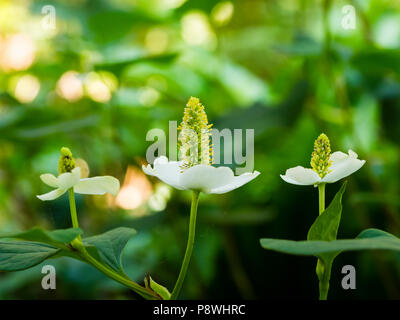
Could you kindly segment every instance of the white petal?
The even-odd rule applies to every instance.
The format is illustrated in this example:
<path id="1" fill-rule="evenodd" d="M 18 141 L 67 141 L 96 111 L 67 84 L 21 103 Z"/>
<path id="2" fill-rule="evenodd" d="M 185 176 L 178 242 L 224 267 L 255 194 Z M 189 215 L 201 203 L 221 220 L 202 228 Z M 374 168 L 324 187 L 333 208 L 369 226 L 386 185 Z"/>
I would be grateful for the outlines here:
<path id="1" fill-rule="evenodd" d="M 347 154 L 340 151 L 336 151 L 338 152 L 334 152 L 330 157 L 330 161 L 332 161 L 332 165 L 333 164 L 340 161 L 347 159 L 348 155 Z"/>
<path id="2" fill-rule="evenodd" d="M 185 170 L 180 177 L 180 185 L 187 189 L 203 191 L 203 192 L 208 193 L 213 189 L 219 188 L 229 184 L 233 182 L 234 175 L 232 170 L 227 167 L 218 167 L 218 168 L 208 165 L 197 165 Z"/>
<path id="3" fill-rule="evenodd" d="M 53 200 L 61 196 L 62 195 L 66 192 L 66 189 L 63 189 L 59 188 L 52 191 L 42 195 L 37 195 L 37 196 L 40 200 L 45 201 Z"/>
<path id="4" fill-rule="evenodd" d="M 48 174 L 42 174 L 40 177 L 40 178 L 43 182 L 49 186 L 53 187 L 54 188 L 58 188 L 58 182 L 57 177 L 56 177 L 52 174 L 46 173 Z"/>
<path id="5" fill-rule="evenodd" d="M 81 168 L 77 167 L 73 169 L 72 172 L 63 173 L 57 178 L 59 187 L 66 190 L 72 187 L 78 183 L 80 179 L 80 169 Z"/>
<path id="6" fill-rule="evenodd" d="M 183 173 L 181 168 L 182 162 L 172 161 L 170 163 L 166 157 L 163 156 L 158 158 L 154 162 L 154 168 L 151 167 L 151 165 L 145 166 L 142 167 L 143 171 L 149 175 L 155 176 L 165 183 L 170 185 L 180 190 L 184 189 L 179 182 L 179 176 Z"/>
<path id="7" fill-rule="evenodd" d="M 344 153 L 339 151 L 335 152 L 331 155 L 330 159 L 332 162 L 332 163 L 329 169 L 331 170 L 338 166 L 342 163 L 342 161 L 348 160 L 349 158 L 353 159 L 357 159 L 358 157 L 358 156 L 354 151 L 350 150 L 349 149 L 349 154 Z"/>
<path id="8" fill-rule="evenodd" d="M 148 166 L 142 165 L 142 169 L 144 172 L 145 173 L 148 175 L 150 175 L 154 176 L 154 170 L 151 166 L 150 164 L 146 165 Z"/>
<path id="9" fill-rule="evenodd" d="M 257 171 L 253 172 L 255 173 L 245 173 L 239 176 L 234 176 L 232 181 L 230 183 L 220 187 L 211 189 L 208 193 L 216 194 L 220 194 L 229 192 L 240 187 L 249 182 L 255 178 L 261 173 Z"/>
<path id="10" fill-rule="evenodd" d="M 162 164 L 168 164 L 168 162 L 169 162 L 167 157 L 165 156 L 161 156 L 157 158 L 154 161 L 154 166 L 156 166 Z"/>
<path id="11" fill-rule="evenodd" d="M 357 153 L 356 153 L 350 149 L 348 151 L 350 157 L 357 159 L 358 157 Z"/>
<path id="12" fill-rule="evenodd" d="M 313 170 L 308 168 L 305 168 L 301 166 L 296 166 L 298 167 L 291 168 L 287 170 L 286 171 L 285 175 L 281 175 L 281 178 L 285 181 L 292 184 L 301 185 L 313 185 L 319 183 L 321 180 L 320 176 Z"/>
<path id="13" fill-rule="evenodd" d="M 81 194 L 85 194 L 100 195 L 107 193 L 107 192 L 113 195 L 117 195 L 120 187 L 120 183 L 119 180 L 111 176 L 99 176 L 95 177 L 82 179 L 74 186 L 74 192 Z"/>
<path id="14" fill-rule="evenodd" d="M 364 164 L 366 160 L 361 160 L 357 159 L 358 155 L 350 149 L 349 154 L 344 157 L 336 158 L 332 159 L 333 153 L 331 159 L 333 162 L 329 168 L 330 172 L 322 179 L 322 182 L 332 183 L 337 181 L 350 175 L 361 168 Z"/>

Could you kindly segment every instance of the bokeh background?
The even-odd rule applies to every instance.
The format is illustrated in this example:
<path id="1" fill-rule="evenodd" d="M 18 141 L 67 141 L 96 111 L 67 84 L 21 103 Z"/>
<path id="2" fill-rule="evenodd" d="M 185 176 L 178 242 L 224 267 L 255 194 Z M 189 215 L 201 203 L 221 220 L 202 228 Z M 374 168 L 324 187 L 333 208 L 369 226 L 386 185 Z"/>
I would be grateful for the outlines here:
<path id="1" fill-rule="evenodd" d="M 70 227 L 68 200 L 66 196 L 51 202 L 41 202 L 35 196 L 50 190 L 38 177 L 46 171 L 56 174 L 60 147 L 69 146 L 75 155 L 88 163 L 91 176 L 110 174 L 120 179 L 122 187 L 118 196 L 77 196 L 80 225 L 88 236 L 119 226 L 135 227 L 138 233 L 129 243 L 123 257 L 127 274 L 140 283 L 148 270 L 157 282 L 172 289 L 178 274 L 187 239 L 190 193 L 177 191 L 141 173 L 147 148 L 146 133 L 153 128 L 168 129 L 168 120 L 180 121 L 185 104 L 190 96 L 198 96 L 205 106 L 210 120 L 216 128 L 255 128 L 255 169 L 262 173 L 256 180 L 233 192 L 223 195 L 201 196 L 194 254 L 182 293 L 185 299 L 317 299 L 318 289 L 314 258 L 289 256 L 263 250 L 258 242 L 263 237 L 303 240 L 318 213 L 317 189 L 285 184 L 278 175 L 290 167 L 309 164 L 314 139 L 323 131 L 330 137 L 333 151 L 353 149 L 367 162 L 364 167 L 349 178 L 339 238 L 353 238 L 366 228 L 375 227 L 400 235 L 399 195 L 400 87 L 400 2 L 389 0 L 332 1 L 328 0 L 213 1 L 209 0 L 66 0 L 52 1 L 0 0 L 0 231 L 26 229 L 38 225 L 49 229 Z M 63 257 L 22 272 L 0 274 L 0 299 L 135 299 L 133 293 L 86 265 Z M 339 256 L 333 266 L 330 299 L 400 299 L 400 255 L 392 252 L 349 252 Z M 57 291 L 41 290 L 41 266 L 52 263 L 57 269 Z M 341 268 L 348 263 L 357 269 L 357 289 L 346 291 L 341 288 Z M 351 4 L 356 10 L 356 29 L 344 29 L 342 7 Z M 327 186 L 327 202 L 331 199 L 340 186 L 340 182 Z M 49 28 L 52 22 L 47 5 L 55 7 L 55 29 Z"/>

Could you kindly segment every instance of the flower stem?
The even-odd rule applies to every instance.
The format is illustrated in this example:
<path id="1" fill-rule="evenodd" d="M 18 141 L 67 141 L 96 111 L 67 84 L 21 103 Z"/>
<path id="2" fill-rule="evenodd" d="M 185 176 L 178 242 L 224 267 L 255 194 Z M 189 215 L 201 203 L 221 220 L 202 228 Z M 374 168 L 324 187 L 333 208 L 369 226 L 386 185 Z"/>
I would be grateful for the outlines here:
<path id="1" fill-rule="evenodd" d="M 170 298 L 170 300 L 176 300 L 178 297 L 184 281 L 188 268 L 193 248 L 195 236 L 196 221 L 197 211 L 199 199 L 200 191 L 193 191 L 192 198 L 190 217 L 189 228 L 189 232 L 186 251 L 178 278 Z"/>
<path id="2" fill-rule="evenodd" d="M 316 270 L 317 275 L 319 280 L 319 290 L 320 294 L 319 296 L 319 300 L 327 300 L 328 293 L 329 287 L 329 282 L 331 273 L 332 261 L 325 261 L 318 259 Z M 319 216 L 325 211 L 325 184 L 318 184 L 319 198 Z"/>
<path id="3" fill-rule="evenodd" d="M 101 263 L 90 255 L 87 251 L 83 245 L 75 249 L 77 249 L 80 253 L 81 257 L 88 262 L 94 267 L 107 276 L 120 283 L 124 285 L 140 295 L 144 298 L 150 300 L 159 300 L 160 298 L 153 292 L 145 288 L 133 281 L 115 272 L 115 271 Z"/>
<path id="4" fill-rule="evenodd" d="M 317 274 L 319 279 L 319 300 L 327 300 L 328 293 L 329 289 L 329 282 L 331 274 L 332 260 L 326 261 L 326 262 L 320 259 L 318 259 L 316 271 Z"/>
<path id="5" fill-rule="evenodd" d="M 325 209 L 325 184 L 320 184 L 318 185 L 319 197 L 319 215 L 321 215 Z"/>
<path id="6" fill-rule="evenodd" d="M 73 228 L 79 228 L 79 224 L 78 222 L 76 206 L 74 192 L 73 187 L 68 190 L 69 199 L 70 209 L 72 224 Z M 81 237 L 79 234 L 77 238 L 80 242 L 81 241 Z"/>
<path id="7" fill-rule="evenodd" d="M 135 282 L 117 273 L 113 270 L 107 266 L 103 264 L 91 256 L 84 246 L 80 234 L 78 237 L 71 242 L 72 247 L 79 252 L 80 256 L 86 261 L 105 275 L 122 284 L 129 288 L 140 295 L 144 298 L 154 300 L 159 298 L 156 294 L 145 288 L 141 286 Z M 73 187 L 68 190 L 72 225 L 75 228 L 79 228 L 75 199 Z"/>

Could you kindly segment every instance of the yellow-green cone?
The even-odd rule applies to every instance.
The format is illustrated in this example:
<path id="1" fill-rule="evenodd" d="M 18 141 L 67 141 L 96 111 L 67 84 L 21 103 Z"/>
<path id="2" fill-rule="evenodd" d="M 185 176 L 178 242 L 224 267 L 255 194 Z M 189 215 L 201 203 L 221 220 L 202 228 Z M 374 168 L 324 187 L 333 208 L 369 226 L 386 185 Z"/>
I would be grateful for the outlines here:
<path id="1" fill-rule="evenodd" d="M 208 119 L 203 106 L 198 98 L 191 97 L 185 107 L 183 120 L 178 129 L 180 130 L 179 141 L 179 147 L 181 160 L 183 161 L 183 169 L 191 167 L 198 164 L 203 164 L 210 165 L 212 162 L 212 147 L 210 143 L 211 130 L 212 124 L 208 124 Z"/>
<path id="2" fill-rule="evenodd" d="M 318 174 L 322 179 L 329 172 L 329 168 L 331 164 L 330 158 L 331 154 L 330 142 L 328 137 L 323 133 L 314 141 L 314 150 L 312 154 L 311 162 L 310 163 L 313 170 L 318 173 Z"/>
<path id="3" fill-rule="evenodd" d="M 75 161 L 69 148 L 65 147 L 62 147 L 61 150 L 61 156 L 59 160 L 58 167 L 59 174 L 70 172 L 75 168 Z"/>

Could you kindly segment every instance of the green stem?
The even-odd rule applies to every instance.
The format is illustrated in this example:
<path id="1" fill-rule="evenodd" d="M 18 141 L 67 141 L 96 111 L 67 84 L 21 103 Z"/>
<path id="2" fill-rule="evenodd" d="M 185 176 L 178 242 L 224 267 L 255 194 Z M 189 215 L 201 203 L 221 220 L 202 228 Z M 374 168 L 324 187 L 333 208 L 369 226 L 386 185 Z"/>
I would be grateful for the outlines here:
<path id="1" fill-rule="evenodd" d="M 193 249 L 193 247 L 195 236 L 196 220 L 200 191 L 193 191 L 192 198 L 190 217 L 189 228 L 189 232 L 186 251 L 178 278 L 170 298 L 170 300 L 176 300 L 178 297 L 184 281 L 188 268 L 191 256 Z"/>
<path id="2" fill-rule="evenodd" d="M 73 187 L 68 190 L 69 199 L 70 209 L 72 224 L 73 228 L 79 228 L 79 225 L 77 215 L 76 205 L 75 200 L 74 191 Z M 80 242 L 81 241 L 81 237 L 79 234 L 77 238 Z"/>
<path id="3" fill-rule="evenodd" d="M 318 259 L 316 271 L 317 274 L 319 279 L 319 300 L 327 300 L 328 293 L 330 284 L 329 283 L 331 274 L 332 260 L 326 261 L 326 262 L 320 259 Z"/>
<path id="4" fill-rule="evenodd" d="M 328 261 L 327 265 L 322 259 L 318 259 L 316 270 L 317 275 L 319 280 L 319 300 L 327 300 L 328 293 L 329 289 L 329 282 L 331 274 L 332 261 Z M 325 184 L 318 184 L 319 198 L 319 216 L 325 211 Z"/>
<path id="5" fill-rule="evenodd" d="M 319 197 L 319 215 L 321 215 L 325 209 L 325 184 L 320 184 L 318 185 Z"/>
<path id="6" fill-rule="evenodd" d="M 156 294 L 149 290 L 141 286 L 135 282 L 117 273 L 109 267 L 104 265 L 90 255 L 87 251 L 82 242 L 81 236 L 79 234 L 78 237 L 71 242 L 72 247 L 79 252 L 80 256 L 86 261 L 101 272 L 107 276 L 124 285 L 131 289 L 140 295 L 144 298 L 154 300 L 159 298 Z M 68 189 L 70 208 L 72 224 L 73 228 L 79 228 L 74 192 L 73 188 Z"/>
<path id="7" fill-rule="evenodd" d="M 150 300 L 159 300 L 160 298 L 153 292 L 141 286 L 135 282 L 129 279 L 124 277 L 116 272 L 110 268 L 104 265 L 94 258 L 87 252 L 86 248 L 82 246 L 82 247 L 75 248 L 80 252 L 82 258 L 88 262 L 94 267 L 107 276 L 120 283 L 124 285 L 140 295 L 144 298 Z"/>

